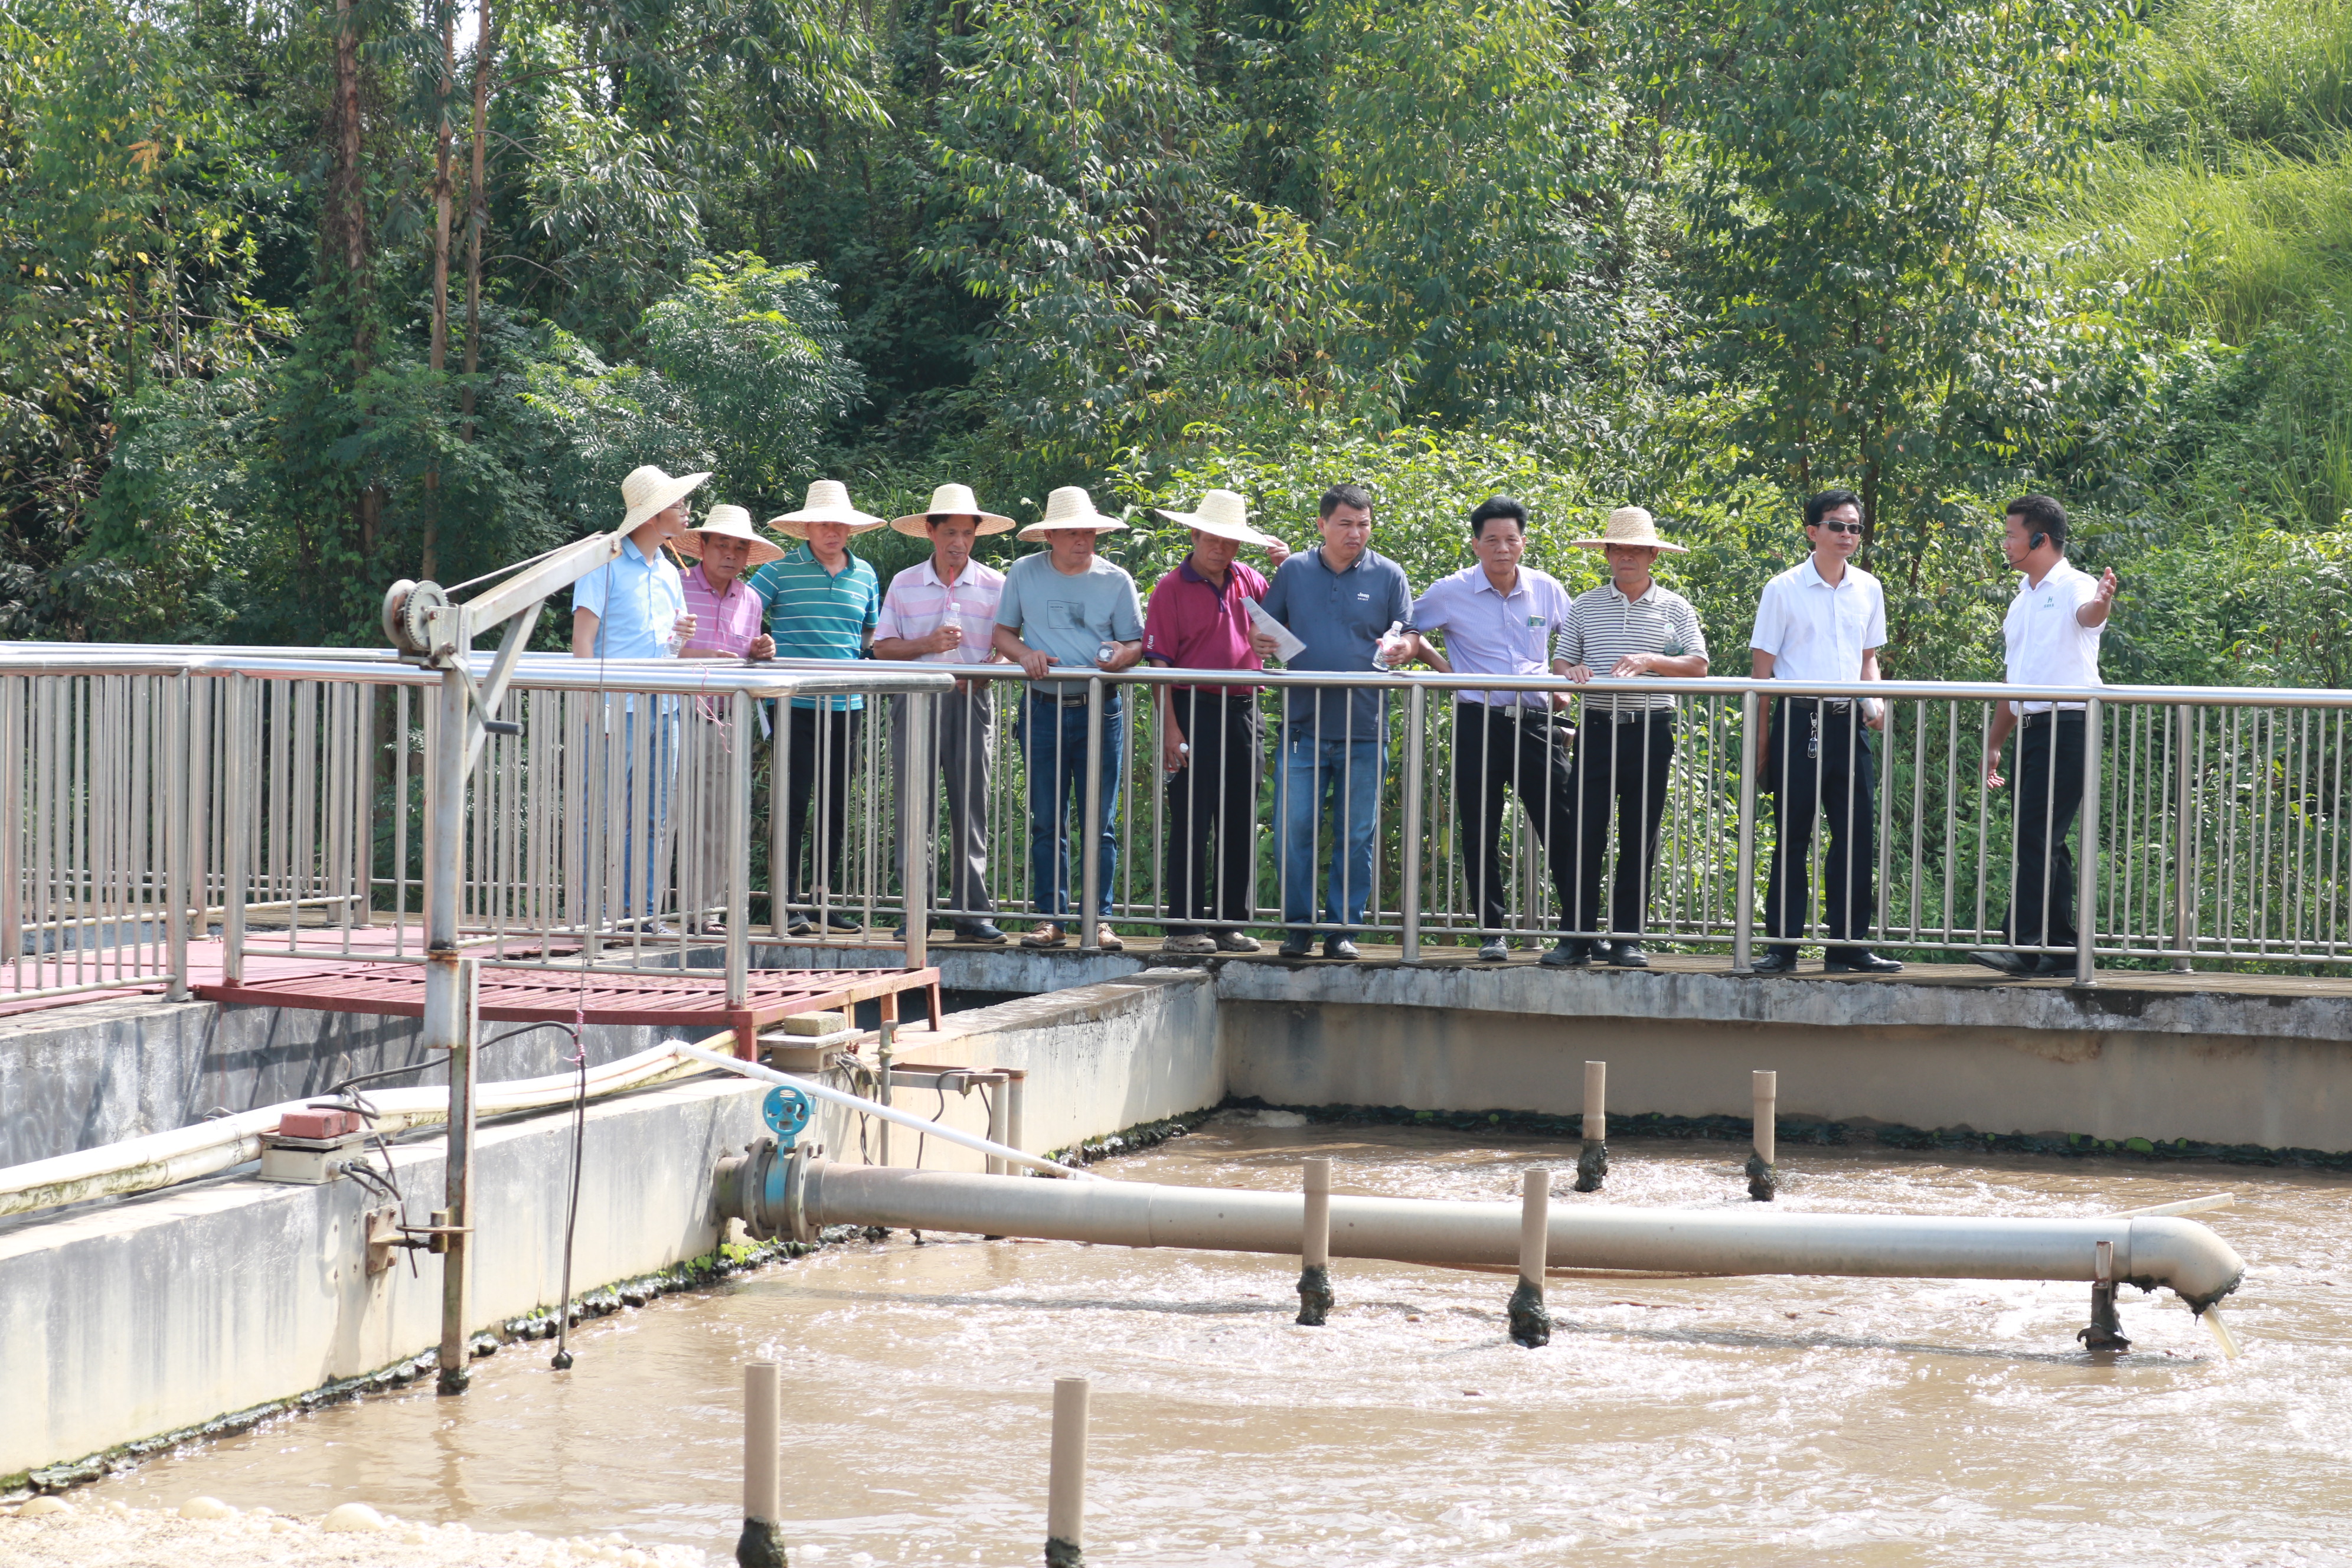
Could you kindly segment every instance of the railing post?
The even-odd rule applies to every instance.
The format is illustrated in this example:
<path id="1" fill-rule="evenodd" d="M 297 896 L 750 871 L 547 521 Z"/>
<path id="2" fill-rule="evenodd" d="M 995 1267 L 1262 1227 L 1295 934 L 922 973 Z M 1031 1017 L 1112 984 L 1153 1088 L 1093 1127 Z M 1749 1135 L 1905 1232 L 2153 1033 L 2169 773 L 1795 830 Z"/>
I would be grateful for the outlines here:
<path id="1" fill-rule="evenodd" d="M 2177 707 L 2175 858 L 2176 861 L 2174 897 L 2175 942 L 2179 951 L 2172 960 L 2172 967 L 2180 973 L 2192 970 L 2196 946 L 2199 836 L 2194 797 L 2196 772 L 2192 754 L 2197 709 L 2186 704 Z"/>
<path id="2" fill-rule="evenodd" d="M 1101 830 L 1102 799 L 1104 681 L 1098 675 L 1089 678 L 1087 685 L 1087 717 L 1080 847 L 1082 905 L 1079 922 L 1080 947 L 1092 950 L 1098 944 L 1097 904 L 1101 893 L 1098 841 Z"/>
<path id="3" fill-rule="evenodd" d="M 740 689 L 732 694 L 723 754 L 727 773 L 727 903 L 725 956 L 727 1006 L 734 1010 L 748 1006 L 749 928 L 749 880 L 753 698 Z M 751 1041 L 738 1042 L 756 1055 L 756 1047 Z"/>
<path id="4" fill-rule="evenodd" d="M 1408 687 L 1402 781 L 1402 867 L 1400 898 L 1402 927 L 1402 957 L 1407 963 L 1419 961 L 1421 941 L 1421 847 L 1424 833 L 1424 728 L 1426 721 L 1426 690 L 1417 680 Z"/>
<path id="5" fill-rule="evenodd" d="M 2085 704 L 2084 750 L 2084 789 L 2080 817 L 2075 894 L 2077 931 L 2074 986 L 2095 986 L 2096 900 L 2101 825 L 2100 804 L 2103 740 L 2104 703 L 2094 696 Z M 2055 752 L 2057 710 L 2053 705 L 2051 712 L 2053 769 Z"/>
<path id="6" fill-rule="evenodd" d="M 929 868 L 935 837 L 931 827 L 930 811 L 937 794 L 933 743 L 938 718 L 932 693 L 916 690 L 906 694 L 903 766 L 896 785 L 900 792 L 901 889 L 906 939 L 904 966 L 910 971 L 928 967 L 928 940 L 932 903 Z"/>
<path id="7" fill-rule="evenodd" d="M 1759 765 L 1758 737 L 1761 700 L 1759 691 L 1750 689 L 1741 694 L 1740 759 L 1732 973 L 1744 975 L 1752 973 L 1756 868 L 1757 772 Z"/>
<path id="8" fill-rule="evenodd" d="M 241 984 L 249 871 L 250 783 L 247 768 L 249 748 L 253 740 L 249 716 L 250 678 L 239 671 L 229 676 L 223 725 L 227 747 L 222 800 L 225 862 L 223 897 L 223 982 L 228 985 Z"/>
<path id="9" fill-rule="evenodd" d="M 26 766 L 33 752 L 26 737 L 28 700 L 35 677 L 0 678 L 0 963 L 19 973 L 23 951 L 23 852 L 26 828 L 23 794 Z"/>
<path id="10" fill-rule="evenodd" d="M 163 684 L 163 743 L 162 754 L 155 759 L 154 772 L 163 777 L 166 794 L 163 827 L 165 924 L 169 974 L 168 999 L 174 1002 L 187 1001 L 188 891 L 188 796 L 186 766 L 188 701 L 193 679 L 185 669 Z"/>

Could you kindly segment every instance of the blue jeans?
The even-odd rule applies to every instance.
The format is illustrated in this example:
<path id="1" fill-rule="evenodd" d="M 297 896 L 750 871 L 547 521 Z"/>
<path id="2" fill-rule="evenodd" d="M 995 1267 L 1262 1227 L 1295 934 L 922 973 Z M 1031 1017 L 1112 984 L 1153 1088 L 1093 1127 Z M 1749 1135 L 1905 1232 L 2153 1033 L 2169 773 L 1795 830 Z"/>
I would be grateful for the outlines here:
<path id="1" fill-rule="evenodd" d="M 1062 917 L 1071 910 L 1071 870 L 1066 826 L 1069 818 L 1084 816 L 1087 711 L 1084 703 L 1066 706 L 1033 697 L 1024 700 L 1015 729 L 1027 762 L 1034 907 L 1040 916 Z M 1097 848 L 1099 915 L 1110 914 L 1118 855 L 1115 825 L 1126 750 L 1126 724 L 1122 702 L 1107 697 L 1103 706 L 1099 832 Z"/>
<path id="2" fill-rule="evenodd" d="M 1329 845 L 1328 889 L 1321 920 L 1349 930 L 1362 925 L 1371 889 L 1373 835 L 1377 800 L 1385 764 L 1385 732 L 1367 736 L 1319 735 L 1311 725 L 1299 725 L 1284 731 L 1281 783 L 1283 916 L 1286 924 L 1296 928 L 1315 922 L 1318 845 Z"/>

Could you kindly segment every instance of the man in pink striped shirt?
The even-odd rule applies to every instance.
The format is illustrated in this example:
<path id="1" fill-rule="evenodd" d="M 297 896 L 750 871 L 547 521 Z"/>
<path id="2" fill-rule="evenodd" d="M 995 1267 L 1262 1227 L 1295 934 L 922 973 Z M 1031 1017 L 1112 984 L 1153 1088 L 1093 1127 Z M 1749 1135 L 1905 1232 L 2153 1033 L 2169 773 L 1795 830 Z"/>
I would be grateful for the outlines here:
<path id="1" fill-rule="evenodd" d="M 680 532 L 676 542 L 680 553 L 699 560 L 681 574 L 682 595 L 696 629 L 679 654 L 685 659 L 765 659 L 774 656 L 773 639 L 761 627 L 765 602 L 740 579 L 748 568 L 781 558 L 783 550 L 755 533 L 746 508 L 714 505 L 701 527 Z M 685 816 L 680 824 L 679 908 L 689 931 L 718 934 L 727 893 L 727 872 L 730 858 L 744 852 L 727 837 L 728 768 L 736 739 L 727 726 L 728 709 L 717 700 L 690 702 L 686 741 Z"/>

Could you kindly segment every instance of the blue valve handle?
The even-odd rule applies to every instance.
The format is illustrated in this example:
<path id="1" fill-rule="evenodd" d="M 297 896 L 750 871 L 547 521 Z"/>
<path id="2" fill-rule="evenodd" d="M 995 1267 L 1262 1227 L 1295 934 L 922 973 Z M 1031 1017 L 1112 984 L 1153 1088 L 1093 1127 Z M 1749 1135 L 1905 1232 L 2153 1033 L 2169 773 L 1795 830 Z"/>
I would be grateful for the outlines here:
<path id="1" fill-rule="evenodd" d="M 767 1126 L 778 1138 L 780 1150 L 793 1149 L 797 1137 L 809 1124 L 813 1109 L 810 1100 L 801 1089 L 788 1085 L 778 1085 L 769 1091 L 762 1101 L 762 1115 Z"/>

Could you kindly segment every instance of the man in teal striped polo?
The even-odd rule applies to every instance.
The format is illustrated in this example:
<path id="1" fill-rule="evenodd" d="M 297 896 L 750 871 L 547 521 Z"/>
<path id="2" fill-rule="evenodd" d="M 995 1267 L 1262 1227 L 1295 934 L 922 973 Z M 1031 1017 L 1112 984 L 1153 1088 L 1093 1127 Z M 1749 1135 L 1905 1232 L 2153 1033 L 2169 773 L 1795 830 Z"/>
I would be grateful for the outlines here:
<path id="1" fill-rule="evenodd" d="M 856 931 L 863 925 L 844 905 L 855 900 L 847 868 L 846 815 L 864 719 L 864 697 L 854 694 L 793 698 L 776 742 L 786 784 L 782 873 L 771 869 L 771 890 L 786 889 L 789 934 L 806 937 L 820 931 Z M 763 602 L 778 659 L 860 659 L 866 658 L 876 629 L 882 595 L 873 567 L 847 551 L 849 536 L 883 526 L 883 520 L 854 509 L 845 485 L 820 479 L 809 487 L 804 508 L 769 520 L 768 528 L 803 542 L 750 576 L 746 584 Z M 813 805 L 818 822 L 818 839 L 803 865 L 802 846 Z"/>

